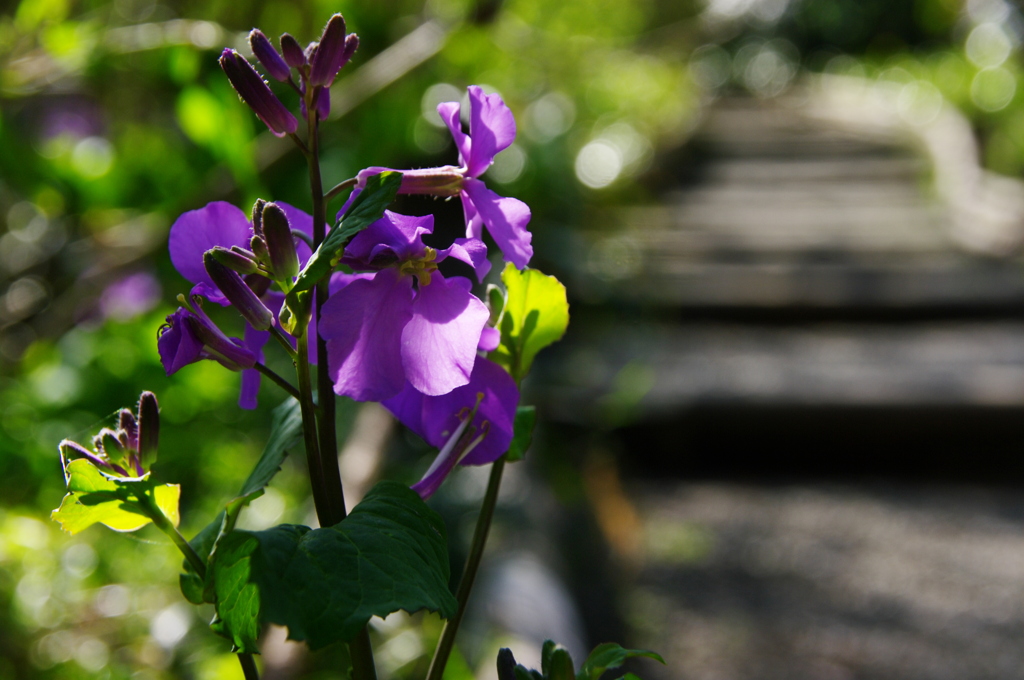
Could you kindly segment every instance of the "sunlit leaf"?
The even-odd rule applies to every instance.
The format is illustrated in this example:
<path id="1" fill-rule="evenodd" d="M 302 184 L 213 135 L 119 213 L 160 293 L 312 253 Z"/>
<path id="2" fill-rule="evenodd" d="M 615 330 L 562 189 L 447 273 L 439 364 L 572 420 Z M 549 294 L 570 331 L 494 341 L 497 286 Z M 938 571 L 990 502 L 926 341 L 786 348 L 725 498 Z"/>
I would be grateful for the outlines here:
<path id="1" fill-rule="evenodd" d="M 507 291 L 507 301 L 500 327 L 501 333 L 501 344 L 489 357 L 507 369 L 517 381 L 521 381 L 529 371 L 537 352 L 560 339 L 564 335 L 569 319 L 568 306 L 565 288 L 557 279 L 533 269 L 519 271 L 510 262 L 501 275 Z"/>

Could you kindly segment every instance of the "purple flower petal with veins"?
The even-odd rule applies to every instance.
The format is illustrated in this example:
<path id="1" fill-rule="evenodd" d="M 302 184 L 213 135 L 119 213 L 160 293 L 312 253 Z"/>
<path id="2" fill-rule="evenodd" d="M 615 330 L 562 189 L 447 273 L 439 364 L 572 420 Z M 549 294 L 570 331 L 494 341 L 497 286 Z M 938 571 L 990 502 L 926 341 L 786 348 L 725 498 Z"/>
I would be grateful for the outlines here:
<path id="1" fill-rule="evenodd" d="M 470 282 L 462 278 L 445 279 L 437 270 L 437 263 L 451 255 L 473 264 L 474 254 L 478 257 L 483 245 L 464 241 L 442 252 L 424 246 L 421 238 L 433 231 L 433 217 L 410 217 L 386 211 L 383 217 L 358 234 L 347 247 L 343 262 L 353 268 L 376 273 L 332 278 L 332 294 L 323 310 L 320 333 L 327 342 L 329 364 L 336 392 L 360 400 L 382 400 L 397 394 L 408 380 L 419 391 L 434 395 L 445 393 L 469 381 L 481 333 L 490 315 L 484 304 L 470 293 Z"/>
<path id="2" fill-rule="evenodd" d="M 476 360 L 469 383 L 441 396 L 430 396 L 420 393 L 409 384 L 396 396 L 381 403 L 404 424 L 441 452 L 422 480 L 412 487 L 425 498 L 433 493 L 456 464 L 477 465 L 493 462 L 506 452 L 512 440 L 516 409 L 519 401 L 519 392 L 512 377 L 495 363 L 481 357 Z M 471 422 L 465 423 L 465 419 L 475 406 L 476 412 Z M 460 434 L 459 429 L 464 426 L 465 430 Z"/>
<path id="3" fill-rule="evenodd" d="M 514 198 L 502 197 L 487 188 L 479 178 L 494 161 L 494 157 L 513 142 L 517 130 L 512 113 L 497 94 L 487 95 L 479 86 L 469 86 L 470 124 L 469 135 L 462 131 L 460 119 L 460 104 L 454 101 L 438 104 L 437 111 L 452 135 L 459 153 L 460 167 L 450 166 L 412 170 L 401 170 L 403 178 L 399 193 L 432 195 L 442 197 L 459 195 L 463 204 L 467 238 L 481 238 L 484 227 L 488 230 L 506 259 L 521 269 L 527 266 L 533 254 L 531 234 L 527 228 L 531 218 L 531 211 L 525 203 Z M 381 167 L 371 167 L 358 172 L 356 187 L 338 214 L 339 218 L 365 186 L 368 177 L 390 169 Z M 478 270 L 478 277 L 487 274 Z"/>

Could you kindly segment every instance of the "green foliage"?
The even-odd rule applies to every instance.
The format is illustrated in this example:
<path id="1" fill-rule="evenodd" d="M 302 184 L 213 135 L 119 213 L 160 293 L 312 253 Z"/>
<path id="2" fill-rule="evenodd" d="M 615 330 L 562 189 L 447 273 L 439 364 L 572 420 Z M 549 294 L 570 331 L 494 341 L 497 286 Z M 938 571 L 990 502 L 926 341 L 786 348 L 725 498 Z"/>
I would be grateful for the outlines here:
<path id="1" fill-rule="evenodd" d="M 576 676 L 576 680 L 599 680 L 606 670 L 620 667 L 628 658 L 647 657 L 658 661 L 664 665 L 664 659 L 657 653 L 645 650 L 626 649 L 615 643 L 603 643 L 593 649 Z"/>
<path id="2" fill-rule="evenodd" d="M 384 172 L 367 179 L 366 187 L 354 200 L 335 228 L 331 231 L 310 258 L 298 277 L 292 289 L 293 293 L 308 290 L 331 272 L 343 255 L 345 245 L 360 231 L 382 217 L 385 208 L 394 200 L 402 181 L 402 175 L 398 172 Z"/>
<path id="3" fill-rule="evenodd" d="M 151 481 L 148 474 L 141 478 L 120 478 L 104 474 L 86 458 L 70 461 L 66 467 L 68 493 L 64 498 L 60 507 L 52 512 L 51 518 L 60 523 L 63 529 L 70 534 L 75 534 L 96 523 L 101 523 L 116 531 L 129 532 L 138 530 L 158 518 L 155 513 L 160 513 L 176 527 L 179 521 L 178 504 L 181 488 L 177 485 L 159 485 Z"/>
<path id="4" fill-rule="evenodd" d="M 531 405 L 526 406 L 520 405 L 517 409 L 514 422 L 513 438 L 506 456 L 509 462 L 517 461 L 523 459 L 532 442 L 532 436 L 536 421 L 536 407 Z"/>
<path id="5" fill-rule="evenodd" d="M 501 649 L 497 660 L 499 680 L 599 680 L 606 670 L 620 667 L 628 658 L 647 657 L 665 663 L 662 657 L 656 653 L 646 650 L 626 649 L 615 643 L 603 643 L 594 648 L 577 673 L 569 652 L 550 640 L 543 643 L 541 658 L 542 666 L 540 671 L 529 669 L 516 663 L 509 649 Z M 640 680 L 636 675 L 629 673 L 624 676 L 628 680 Z"/>
<path id="6" fill-rule="evenodd" d="M 204 561 L 208 561 L 223 536 L 234 529 L 241 510 L 253 500 L 263 494 L 263 490 L 277 473 L 288 454 L 288 450 L 295 447 L 301 439 L 302 433 L 301 407 L 297 400 L 289 398 L 274 410 L 270 435 L 261 457 L 247 479 L 243 484 L 238 496 L 231 500 L 220 513 L 188 543 Z M 179 581 L 183 595 L 194 604 L 211 603 L 215 601 L 213 593 L 206 586 L 189 562 L 185 559 Z"/>
<path id="7" fill-rule="evenodd" d="M 546 275 L 535 269 L 518 270 L 509 262 L 502 273 L 502 279 L 507 291 L 507 301 L 500 326 L 501 344 L 489 357 L 504 367 L 519 382 L 527 375 L 537 352 L 560 339 L 564 335 L 569 320 L 568 305 L 565 288 L 555 277 Z"/>
<path id="8" fill-rule="evenodd" d="M 306 641 L 314 649 L 353 638 L 372 616 L 384 616 L 400 609 L 412 612 L 427 608 L 449 618 L 457 605 L 447 586 L 449 571 L 445 529 L 441 518 L 407 487 L 392 481 L 378 483 L 346 519 L 334 527 L 312 530 L 307 527 L 284 525 L 262 532 L 232 531 L 222 539 L 212 558 L 207 578 L 213 582 L 218 618 L 213 627 L 242 651 L 256 652 L 256 638 L 261 620 L 289 627 L 289 638 Z"/>

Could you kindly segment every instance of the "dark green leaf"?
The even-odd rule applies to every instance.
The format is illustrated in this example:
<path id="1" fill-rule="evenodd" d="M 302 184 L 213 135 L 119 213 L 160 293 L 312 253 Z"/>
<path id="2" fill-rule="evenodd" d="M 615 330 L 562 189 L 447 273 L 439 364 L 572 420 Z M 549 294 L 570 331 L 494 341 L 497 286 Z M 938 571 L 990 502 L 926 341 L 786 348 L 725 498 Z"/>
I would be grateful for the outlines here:
<path id="1" fill-rule="evenodd" d="M 518 406 L 514 422 L 514 434 L 507 453 L 507 461 L 512 462 L 523 459 L 532 442 L 532 436 L 536 420 L 536 407 L 532 406 Z"/>
<path id="2" fill-rule="evenodd" d="M 239 496 L 246 496 L 267 486 L 279 470 L 290 449 L 295 447 L 302 438 L 302 421 L 300 403 L 293 398 L 289 398 L 274 410 L 272 419 L 271 432 L 260 459 L 241 489 Z"/>
<path id="3" fill-rule="evenodd" d="M 663 658 L 656 653 L 645 650 L 626 649 L 615 643 L 604 643 L 594 648 L 581 668 L 576 680 L 598 680 L 607 668 L 618 668 L 626 659 L 636 657 L 646 657 L 654 659 L 664 664 Z"/>
<path id="4" fill-rule="evenodd" d="M 457 604 L 447 587 L 449 575 L 445 530 L 441 518 L 407 487 L 394 482 L 379 482 L 345 520 L 333 527 L 314 530 L 285 525 L 261 532 L 234 531 L 223 538 L 211 560 L 211 571 L 223 630 L 242 651 L 255 651 L 254 618 L 288 626 L 291 639 L 306 640 L 312 649 L 353 638 L 373 615 L 384 616 L 398 609 L 439 611 L 444 618 L 454 615 Z"/>
<path id="5" fill-rule="evenodd" d="M 273 411 L 271 432 L 260 459 L 242 486 L 239 496 L 228 503 L 227 510 L 219 513 L 216 518 L 199 532 L 189 543 L 205 562 L 214 551 L 219 538 L 233 529 L 242 508 L 259 496 L 279 470 L 288 453 L 288 449 L 297 445 L 301 437 L 302 425 L 300 403 L 290 397 Z M 179 578 L 179 584 L 186 599 L 194 604 L 213 601 L 213 591 L 208 587 L 204 596 L 204 583 L 194 571 L 186 559 L 183 563 L 183 572 Z"/>
<path id="6" fill-rule="evenodd" d="M 330 232 L 310 258 L 296 280 L 291 292 L 308 290 L 313 287 L 333 270 L 342 256 L 345 245 L 360 231 L 381 217 L 386 207 L 395 199 L 403 177 L 400 172 L 388 171 L 368 178 L 364 189 L 356 198 L 336 226 Z"/>

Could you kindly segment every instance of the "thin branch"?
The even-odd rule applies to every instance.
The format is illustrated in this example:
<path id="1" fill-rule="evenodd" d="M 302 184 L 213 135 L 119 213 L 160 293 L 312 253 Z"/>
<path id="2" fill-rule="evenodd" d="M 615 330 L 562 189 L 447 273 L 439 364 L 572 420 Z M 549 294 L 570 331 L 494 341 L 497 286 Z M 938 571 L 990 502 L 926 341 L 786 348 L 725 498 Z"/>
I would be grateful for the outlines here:
<path id="1" fill-rule="evenodd" d="M 324 200 L 325 206 L 347 188 L 357 185 L 358 179 L 356 178 L 350 178 L 337 184 L 324 195 Z"/>
<path id="2" fill-rule="evenodd" d="M 257 362 L 254 367 L 257 371 L 266 376 L 290 395 L 299 401 L 301 396 L 297 388 L 292 385 L 286 380 L 278 374 L 270 369 L 262 363 Z"/>

